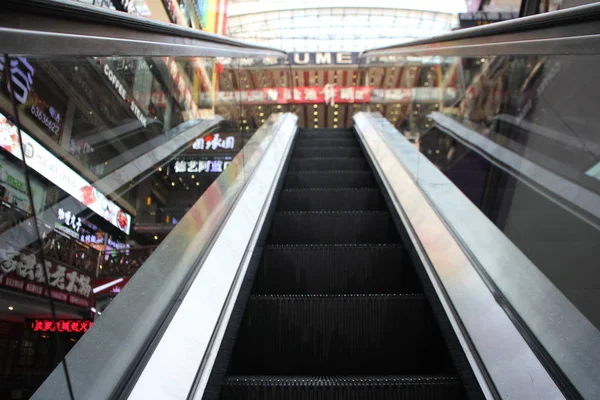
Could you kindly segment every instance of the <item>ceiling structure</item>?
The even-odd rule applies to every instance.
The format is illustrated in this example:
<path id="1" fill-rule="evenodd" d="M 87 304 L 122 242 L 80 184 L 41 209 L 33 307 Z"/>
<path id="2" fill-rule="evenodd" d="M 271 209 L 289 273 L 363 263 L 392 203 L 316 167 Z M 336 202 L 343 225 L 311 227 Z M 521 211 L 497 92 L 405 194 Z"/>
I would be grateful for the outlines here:
<path id="1" fill-rule="evenodd" d="M 335 0 L 324 2 L 316 0 L 300 0 L 292 2 L 288 0 L 230 0 L 228 10 L 227 35 L 237 39 L 294 52 L 343 51 L 362 51 L 369 48 L 395 44 L 412 40 L 439 35 L 456 27 L 458 22 L 457 13 L 466 11 L 465 0 L 422 0 L 418 2 L 410 0 L 372 0 L 358 4 L 354 2 Z"/>

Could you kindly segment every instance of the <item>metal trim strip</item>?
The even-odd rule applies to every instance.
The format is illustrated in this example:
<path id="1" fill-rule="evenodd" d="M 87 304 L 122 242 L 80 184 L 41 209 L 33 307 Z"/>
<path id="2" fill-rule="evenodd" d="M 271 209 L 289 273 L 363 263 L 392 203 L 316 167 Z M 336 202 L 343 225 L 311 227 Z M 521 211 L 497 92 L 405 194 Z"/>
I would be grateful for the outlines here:
<path id="1" fill-rule="evenodd" d="M 186 399 L 197 379 L 198 383 L 193 398 L 201 398 L 206 385 L 231 313 L 250 260 L 267 211 L 274 195 L 274 190 L 295 135 L 297 117 L 289 115 L 275 134 L 272 142 L 257 167 L 206 257 L 198 274 L 195 278 L 140 376 L 128 398 L 137 399 L 159 398 L 164 399 Z"/>

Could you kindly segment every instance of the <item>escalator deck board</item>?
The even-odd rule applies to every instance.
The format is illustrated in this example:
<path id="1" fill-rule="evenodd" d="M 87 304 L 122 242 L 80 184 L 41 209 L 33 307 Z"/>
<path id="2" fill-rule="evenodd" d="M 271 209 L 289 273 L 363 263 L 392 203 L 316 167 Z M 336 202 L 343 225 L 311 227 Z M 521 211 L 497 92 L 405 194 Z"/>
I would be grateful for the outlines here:
<path id="1" fill-rule="evenodd" d="M 422 290 L 407 253 L 402 245 L 361 245 L 286 245 L 265 247 L 254 282 L 254 293 L 265 294 L 336 294 L 353 293 L 357 294 L 376 293 L 393 293 L 399 290 L 404 293 L 418 293 Z"/>
<path id="2" fill-rule="evenodd" d="M 338 400 L 457 400 L 465 398 L 459 380 L 450 376 L 345 376 L 323 377 L 255 376 L 232 376 L 227 378 L 222 391 L 222 399 L 227 400 Z"/>
<path id="3" fill-rule="evenodd" d="M 400 239 L 394 223 L 389 213 L 385 211 L 337 211 L 333 212 L 323 211 L 315 212 L 276 212 L 271 227 L 267 240 L 267 244 L 364 244 L 399 243 Z"/>

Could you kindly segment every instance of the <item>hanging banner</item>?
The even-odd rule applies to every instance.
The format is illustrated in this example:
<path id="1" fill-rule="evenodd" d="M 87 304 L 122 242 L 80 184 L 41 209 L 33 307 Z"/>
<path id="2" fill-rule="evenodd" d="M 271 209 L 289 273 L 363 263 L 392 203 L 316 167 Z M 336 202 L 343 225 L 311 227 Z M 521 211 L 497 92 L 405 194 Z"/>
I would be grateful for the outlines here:
<path id="1" fill-rule="evenodd" d="M 73 170 L 67 166 L 22 130 L 22 135 L 26 164 L 50 181 L 128 235 L 131 227 L 131 216 L 119 207 Z M 17 129 L 14 125 L 10 124 L 5 116 L 0 113 L 0 146 L 19 159 L 22 159 Z"/>
<path id="2" fill-rule="evenodd" d="M 329 84 L 322 87 L 269 88 L 223 92 L 217 93 L 216 101 L 218 105 L 223 104 L 286 104 L 290 103 L 305 104 L 325 103 L 331 106 L 338 103 L 397 103 L 450 101 L 457 98 L 458 92 L 456 88 L 450 87 L 444 89 L 440 88 L 421 87 L 413 88 L 378 89 L 368 86 L 352 86 L 346 87 L 334 86 Z M 210 102 L 209 97 L 204 94 L 200 96 L 202 102 Z"/>

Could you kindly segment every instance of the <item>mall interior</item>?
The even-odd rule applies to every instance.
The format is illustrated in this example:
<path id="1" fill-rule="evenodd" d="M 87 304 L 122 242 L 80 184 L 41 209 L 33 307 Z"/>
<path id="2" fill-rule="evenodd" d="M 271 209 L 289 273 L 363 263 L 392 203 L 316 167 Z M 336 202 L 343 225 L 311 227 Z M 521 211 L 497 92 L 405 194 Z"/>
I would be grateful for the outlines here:
<path id="1" fill-rule="evenodd" d="M 0 21 L 0 399 L 380 400 L 537 399 L 599 399 L 600 387 L 600 101 L 595 61 L 600 48 L 600 3 L 584 0 L 374 0 L 370 2 L 257 0 L 3 0 Z"/>

